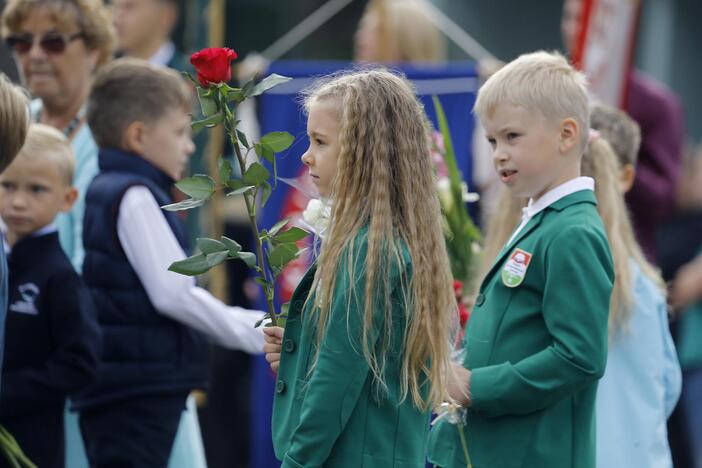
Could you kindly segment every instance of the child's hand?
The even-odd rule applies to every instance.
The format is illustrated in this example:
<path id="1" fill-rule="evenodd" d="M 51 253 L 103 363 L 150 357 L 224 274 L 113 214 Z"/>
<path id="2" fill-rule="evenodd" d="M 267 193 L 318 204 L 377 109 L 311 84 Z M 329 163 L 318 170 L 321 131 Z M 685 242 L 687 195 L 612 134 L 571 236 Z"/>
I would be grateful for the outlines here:
<path id="1" fill-rule="evenodd" d="M 272 327 L 264 327 L 263 329 L 265 342 L 263 347 L 263 351 L 266 359 L 269 363 L 272 370 L 276 373 L 278 372 L 284 329 L 280 327 L 274 326 Z"/>
<path id="2" fill-rule="evenodd" d="M 679 308 L 684 307 L 699 300 L 702 296 L 702 256 L 698 258 L 680 268 L 674 280 L 669 299 L 674 308 Z"/>
<path id="3" fill-rule="evenodd" d="M 458 363 L 452 363 L 453 367 L 453 374 L 450 380 L 448 390 L 449 396 L 456 401 L 456 403 L 464 407 L 468 407 L 471 403 L 469 395 L 471 372 Z"/>

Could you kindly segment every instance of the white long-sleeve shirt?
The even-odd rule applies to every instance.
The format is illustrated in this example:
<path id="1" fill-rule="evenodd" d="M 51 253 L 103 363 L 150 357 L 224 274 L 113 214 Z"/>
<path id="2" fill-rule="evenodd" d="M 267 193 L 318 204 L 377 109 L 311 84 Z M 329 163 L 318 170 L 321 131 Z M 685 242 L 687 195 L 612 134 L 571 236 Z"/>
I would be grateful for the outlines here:
<path id="1" fill-rule="evenodd" d="M 205 334 L 224 347 L 241 350 L 252 354 L 261 353 L 264 340 L 261 328 L 254 328 L 254 324 L 263 317 L 263 312 L 227 306 L 204 289 L 197 286 L 194 278 L 168 271 L 170 263 L 187 257 L 171 230 L 163 213 L 150 191 L 144 186 L 134 186 L 127 190 L 120 205 L 117 222 L 117 233 L 125 254 L 144 287 L 149 298 L 158 312 Z"/>

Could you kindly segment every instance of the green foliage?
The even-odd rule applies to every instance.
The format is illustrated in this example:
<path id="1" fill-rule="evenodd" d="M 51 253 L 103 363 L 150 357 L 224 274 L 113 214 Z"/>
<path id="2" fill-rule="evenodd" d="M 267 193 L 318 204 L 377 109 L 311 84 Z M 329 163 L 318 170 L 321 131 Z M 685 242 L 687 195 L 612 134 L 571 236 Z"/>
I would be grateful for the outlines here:
<path id="1" fill-rule="evenodd" d="M 444 157 L 450 184 L 450 203 L 442 203 L 442 213 L 444 221 L 446 245 L 451 267 L 454 278 L 459 280 L 466 284 L 470 284 L 475 267 L 476 256 L 472 247 L 480 240 L 480 233 L 470 217 L 464 199 L 464 183 L 458 167 L 447 121 L 442 107 L 437 97 L 433 96 L 433 101 L 437 116 L 439 127 L 444 143 L 445 152 Z"/>

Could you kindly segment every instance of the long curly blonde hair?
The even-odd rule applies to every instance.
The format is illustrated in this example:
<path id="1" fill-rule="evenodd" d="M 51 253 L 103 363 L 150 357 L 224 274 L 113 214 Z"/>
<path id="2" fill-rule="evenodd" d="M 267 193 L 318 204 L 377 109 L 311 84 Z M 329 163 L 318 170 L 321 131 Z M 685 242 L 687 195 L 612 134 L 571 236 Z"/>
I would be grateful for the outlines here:
<path id="1" fill-rule="evenodd" d="M 331 187 L 332 210 L 330 228 L 322 243 L 312 291 L 317 291 L 314 308 L 318 314 L 318 345 L 326 334 L 340 260 L 345 254 L 352 285 L 355 265 L 364 261 L 365 291 L 361 345 L 375 382 L 381 388 L 386 388 L 384 377 L 390 344 L 398 338 L 393 336 L 393 313 L 389 280 L 393 266 L 402 265 L 403 252 L 409 252 L 412 265 L 411 277 L 401 285 L 405 306 L 400 377 L 401 400 L 410 395 L 415 406 L 426 409 L 447 399 L 446 391 L 450 370 L 451 334 L 456 315 L 456 305 L 453 297 L 451 275 L 441 228 L 440 210 L 429 153 L 424 112 L 409 83 L 403 78 L 384 69 L 350 71 L 317 85 L 306 94 L 305 104 L 308 109 L 315 101 L 333 99 L 339 103 L 339 151 L 336 176 Z M 367 225 L 367 253 L 365 258 L 349 258 L 359 251 L 354 241 Z M 376 300 L 383 304 L 382 330 L 374 329 L 378 306 Z M 380 337 L 377 346 L 373 337 Z"/>

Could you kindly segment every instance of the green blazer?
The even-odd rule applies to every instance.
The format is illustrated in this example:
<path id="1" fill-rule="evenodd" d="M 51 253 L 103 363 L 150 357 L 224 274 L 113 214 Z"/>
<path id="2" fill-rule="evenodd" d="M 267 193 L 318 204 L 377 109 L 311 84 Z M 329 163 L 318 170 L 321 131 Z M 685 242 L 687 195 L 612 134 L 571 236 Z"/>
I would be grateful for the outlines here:
<path id="1" fill-rule="evenodd" d="M 385 379 L 388 391 L 379 395 L 362 352 L 361 337 L 365 279 L 364 275 L 366 247 L 365 234 L 361 234 L 354 266 L 354 284 L 350 284 L 345 255 L 340 259 L 330 317 L 331 325 L 322 343 L 316 367 L 309 372 L 314 358 L 317 327 L 314 313 L 310 313 L 312 300 L 305 303 L 315 272 L 314 266 L 306 274 L 293 295 L 285 328 L 279 371 L 277 378 L 272 421 L 273 443 L 276 455 L 282 462 L 282 467 L 424 468 L 429 419 L 429 413 L 418 410 L 408 398 L 401 402 L 399 381 L 402 352 L 400 341 L 407 312 L 399 290 L 400 282 L 411 277 L 411 259 L 405 251 L 404 264 L 392 268 L 391 276 L 393 313 L 393 332 L 389 342 L 376 338 L 377 347 L 384 347 L 387 357 Z M 376 331 L 384 324 L 382 309 L 378 307 Z"/>
<path id="2" fill-rule="evenodd" d="M 564 197 L 533 217 L 513 241 L 504 247 L 481 285 L 464 339 L 466 355 L 462 365 L 472 371 L 470 390 L 473 405 L 468 410 L 465 434 L 474 468 L 588 468 L 595 467 L 595 399 L 598 379 L 603 375 L 606 363 L 608 310 L 614 275 L 608 243 L 592 191 L 583 190 Z M 447 423 L 439 422 L 432 431 L 429 444 L 429 461 L 440 467 L 466 467 L 457 428 Z"/>

